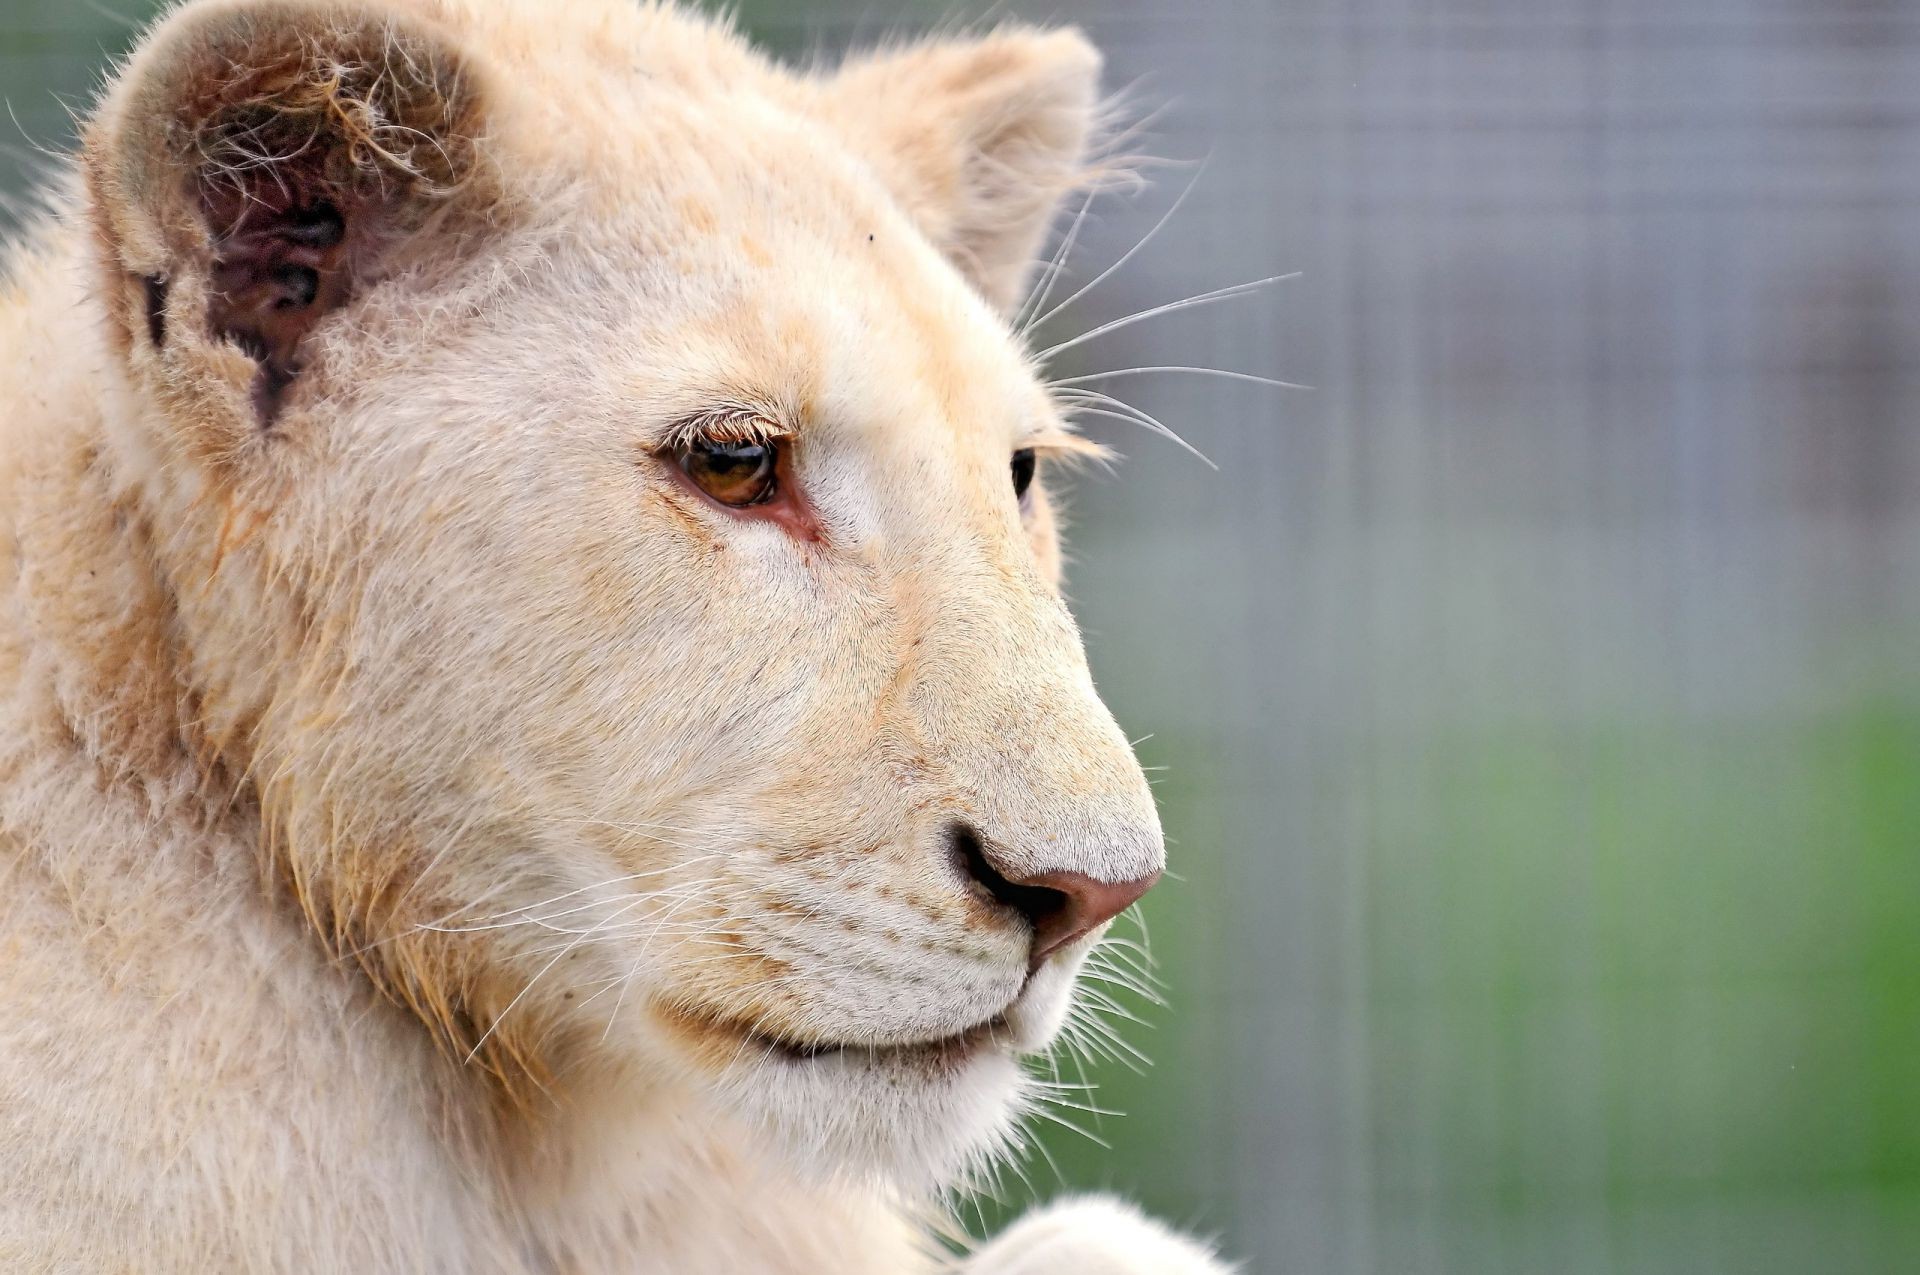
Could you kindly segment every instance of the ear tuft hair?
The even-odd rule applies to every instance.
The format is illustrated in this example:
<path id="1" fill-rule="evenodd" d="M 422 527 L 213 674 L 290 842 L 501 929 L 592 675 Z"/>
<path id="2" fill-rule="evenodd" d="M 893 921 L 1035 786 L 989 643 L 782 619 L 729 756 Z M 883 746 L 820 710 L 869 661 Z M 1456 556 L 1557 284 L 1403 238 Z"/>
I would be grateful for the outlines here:
<path id="1" fill-rule="evenodd" d="M 826 109 L 863 150 L 916 223 L 995 307 L 1009 313 L 1022 295 L 1049 223 L 1065 195 L 1091 180 L 1085 161 L 1099 115 L 1100 55 L 1078 30 L 1038 31 L 1011 27 L 979 39 L 935 42 L 872 56 L 846 66 L 825 87 Z"/>
<path id="2" fill-rule="evenodd" d="M 302 366 L 302 348 L 310 331 L 358 290 L 418 256 L 420 234 L 483 172 L 479 144 L 481 108 L 472 72 L 445 32 L 360 5 L 329 0 L 235 0 L 188 9 L 157 28 L 102 104 L 87 134 L 87 174 L 96 220 L 126 284 L 123 335 L 130 346 L 144 335 L 157 353 L 182 329 L 237 348 L 257 366 L 246 396 L 259 423 L 270 425 Z M 168 312 L 189 297 L 200 312 L 190 326 Z"/>

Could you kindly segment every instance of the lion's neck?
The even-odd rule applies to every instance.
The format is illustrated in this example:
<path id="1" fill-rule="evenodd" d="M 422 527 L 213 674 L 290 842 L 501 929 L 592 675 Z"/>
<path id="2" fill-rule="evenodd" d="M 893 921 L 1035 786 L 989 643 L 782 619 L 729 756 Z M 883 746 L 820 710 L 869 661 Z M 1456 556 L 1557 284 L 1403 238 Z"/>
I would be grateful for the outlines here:
<path id="1" fill-rule="evenodd" d="M 75 770 L 96 803 L 123 799 L 146 805 L 148 817 L 177 819 L 194 806 L 214 810 L 232 794 L 211 783 L 190 735 L 192 707 L 179 678 L 172 645 L 172 599 L 154 570 L 146 522 L 108 445 L 105 413 L 99 395 L 108 363 L 103 326 L 83 287 L 86 265 L 78 233 L 54 227 L 14 262 L 0 311 L 0 375 L 14 410 L 0 426 L 0 568 L 0 763 L 11 796 L 22 768 L 55 766 Z M 46 793 L 25 804 L 43 807 Z"/>

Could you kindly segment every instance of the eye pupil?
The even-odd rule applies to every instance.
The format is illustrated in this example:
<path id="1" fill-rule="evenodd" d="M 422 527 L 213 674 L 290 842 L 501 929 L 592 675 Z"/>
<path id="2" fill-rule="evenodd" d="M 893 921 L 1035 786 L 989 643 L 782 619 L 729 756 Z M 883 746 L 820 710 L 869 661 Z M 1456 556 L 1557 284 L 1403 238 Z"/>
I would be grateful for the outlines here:
<path id="1" fill-rule="evenodd" d="M 730 506 L 741 507 L 764 502 L 772 496 L 776 482 L 777 452 L 775 445 L 764 443 L 734 443 L 698 442 L 685 447 L 679 458 L 681 468 L 693 483 L 714 500 Z"/>
<path id="2" fill-rule="evenodd" d="M 1029 447 L 1014 451 L 1011 462 L 1011 473 L 1014 490 L 1017 499 L 1024 499 L 1033 481 L 1036 471 L 1036 452 Z"/>

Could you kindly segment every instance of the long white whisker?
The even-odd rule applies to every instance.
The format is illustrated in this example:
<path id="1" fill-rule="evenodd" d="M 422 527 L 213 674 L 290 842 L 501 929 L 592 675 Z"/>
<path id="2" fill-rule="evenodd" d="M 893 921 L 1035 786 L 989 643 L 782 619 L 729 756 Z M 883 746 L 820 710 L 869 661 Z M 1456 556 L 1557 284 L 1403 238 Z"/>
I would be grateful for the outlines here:
<path id="1" fill-rule="evenodd" d="M 476 920 L 487 921 L 539 910 L 559 901 L 592 891 L 604 889 L 627 882 L 674 871 L 723 857 L 722 853 L 714 852 L 655 869 L 632 873 L 582 886 L 550 897 L 535 903 L 524 905 Z"/>
<path id="2" fill-rule="evenodd" d="M 1088 1103 L 1081 1103 L 1055 1096 L 1038 1097 L 1035 1101 L 1042 1101 L 1051 1106 L 1060 1106 L 1103 1117 L 1120 1117 L 1123 1113 Z"/>
<path id="3" fill-rule="evenodd" d="M 499 1014 L 495 1016 L 467 1054 L 465 1062 L 470 1063 L 487 1041 L 511 1012 L 553 966 L 597 931 L 590 931 L 574 939 L 548 961 L 508 1003 Z M 638 905 L 644 899 L 636 899 L 629 907 Z M 609 923 L 615 918 L 608 918 Z"/>
<path id="4" fill-rule="evenodd" d="M 709 841 L 751 846 L 760 845 L 760 839 L 705 831 L 670 824 L 646 821 L 618 821 L 595 818 L 580 818 L 560 821 L 565 822 L 606 827 L 636 835 L 667 841 L 666 837 L 659 837 L 656 830 L 705 839 Z M 678 846 L 680 842 L 667 842 Z"/>
<path id="5" fill-rule="evenodd" d="M 537 915 L 514 916 L 510 919 L 467 925 L 449 925 L 434 923 L 423 923 L 415 927 L 415 931 L 453 934 L 472 933 L 529 926 L 557 933 L 583 933 L 588 931 L 555 923 L 562 918 L 616 904 L 662 897 L 680 897 L 687 891 L 696 888 L 696 882 L 685 885 L 634 894 L 627 894 L 609 899 L 598 899 L 556 912 Z"/>
<path id="6" fill-rule="evenodd" d="M 1111 1144 L 1094 1133 L 1080 1126 L 1042 1105 L 1037 1104 L 1030 1110 L 1032 1114 L 1073 1131 L 1106 1150 L 1112 1151 Z"/>
<path id="7" fill-rule="evenodd" d="M 1047 348 L 1036 357 L 1039 361 L 1046 362 L 1061 352 L 1103 335 L 1161 315 L 1237 297 L 1273 284 L 1302 277 L 1304 272 L 1296 271 L 1226 287 L 1166 303 L 1113 320 Z"/>
<path id="8" fill-rule="evenodd" d="M 1089 189 L 1067 232 L 1043 272 L 1036 287 L 1022 303 L 1011 324 L 1016 332 L 1024 333 L 1027 329 L 1027 319 L 1045 304 L 1065 266 L 1083 223 L 1100 189 L 1096 186 Z"/>
<path id="9" fill-rule="evenodd" d="M 1074 414 L 1108 417 L 1137 425 L 1141 425 L 1173 442 L 1213 469 L 1218 470 L 1219 466 L 1203 453 L 1164 424 L 1142 412 L 1131 414 L 1108 409 L 1082 406 L 1073 409 Z"/>
<path id="10" fill-rule="evenodd" d="M 1025 1139 L 1026 1145 L 1038 1151 L 1048 1164 L 1057 1182 L 1065 1186 L 1067 1180 L 1058 1162 L 1052 1155 L 1044 1139 L 1036 1136 L 1030 1136 Z M 1096 1116 L 1096 1128 L 1098 1119 Z"/>
<path id="11" fill-rule="evenodd" d="M 1161 217 L 1137 243 L 1106 269 L 1056 306 L 1028 322 L 1021 330 L 1023 334 L 1039 326 L 1080 299 L 1116 272 L 1145 247 L 1153 238 L 1174 216 L 1196 187 L 1206 168 L 1207 161 L 1203 160 L 1186 186 Z"/>
<path id="12" fill-rule="evenodd" d="M 1165 1008 L 1167 1003 L 1162 996 L 1139 982 L 1120 976 L 1110 970 L 1097 970 L 1090 967 L 1082 969 L 1082 976 L 1092 981 L 1113 987 L 1144 1000 L 1158 1008 Z"/>
<path id="13" fill-rule="evenodd" d="M 1181 373 L 1211 376 L 1287 389 L 1307 390 L 1312 387 L 1302 384 L 1233 370 L 1181 365 L 1162 365 L 1115 369 L 1055 379 L 1048 383 L 1053 386 L 1069 386 L 1152 373 Z"/>

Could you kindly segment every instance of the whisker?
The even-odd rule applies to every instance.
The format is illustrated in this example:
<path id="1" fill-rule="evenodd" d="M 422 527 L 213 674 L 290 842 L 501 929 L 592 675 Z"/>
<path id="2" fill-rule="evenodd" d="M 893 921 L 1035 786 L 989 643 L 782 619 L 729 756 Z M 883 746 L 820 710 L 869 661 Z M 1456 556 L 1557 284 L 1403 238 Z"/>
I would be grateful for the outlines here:
<path id="1" fill-rule="evenodd" d="M 1026 323 L 1020 330 L 1022 335 L 1039 326 L 1083 297 L 1121 268 L 1147 245 L 1154 237 L 1175 215 L 1196 187 L 1208 163 L 1203 159 L 1186 186 L 1161 217 L 1134 246 L 1098 275 L 1053 308 Z M 1052 351 L 1040 356 L 1043 361 Z"/>
<path id="2" fill-rule="evenodd" d="M 1237 297 L 1273 284 L 1303 277 L 1304 271 L 1295 271 L 1225 287 L 1149 308 L 1100 325 L 1086 332 L 1058 343 L 1041 352 L 1036 359 L 1044 363 L 1065 350 L 1073 348 L 1097 337 L 1161 315 Z"/>
<path id="3" fill-rule="evenodd" d="M 663 897 L 676 897 L 682 892 L 698 889 L 702 883 L 691 882 L 637 894 L 627 893 L 605 899 L 597 899 L 555 912 L 527 915 L 533 908 L 521 908 L 467 925 L 447 925 L 443 923 L 422 923 L 414 927 L 414 932 L 425 931 L 443 933 L 469 933 L 531 925 L 560 932 L 579 932 L 552 923 L 560 918 L 612 904 Z"/>
<path id="4" fill-rule="evenodd" d="M 639 970 L 640 963 L 637 959 L 629 967 L 626 975 L 618 981 L 620 990 L 603 1031 L 602 1043 L 609 1039 L 621 1008 Z"/>
<path id="5" fill-rule="evenodd" d="M 1089 189 L 1068 230 L 1031 291 L 1017 311 L 1010 325 L 1017 332 L 1024 333 L 1027 328 L 1027 318 L 1044 306 L 1070 255 L 1080 229 L 1100 189 L 1096 186 Z"/>
<path id="6" fill-rule="evenodd" d="M 717 852 L 682 861 L 655 869 L 627 874 L 576 888 L 534 903 L 525 905 L 477 919 L 482 920 L 492 920 L 540 909 L 559 901 L 592 891 L 605 889 L 631 881 L 659 875 L 723 857 Z"/>
<path id="7" fill-rule="evenodd" d="M 714 841 L 746 846 L 758 846 L 761 839 L 713 832 L 650 821 L 617 821 L 595 818 L 578 818 L 559 821 L 564 822 L 606 827 L 640 836 L 650 837 L 678 846 L 683 844 L 657 835 L 657 830 Z"/>
<path id="8" fill-rule="evenodd" d="M 1142 964 L 1139 957 L 1131 953 L 1116 951 L 1110 954 L 1110 963 L 1101 964 L 1102 971 L 1117 976 L 1139 980 L 1143 985 L 1164 991 L 1165 983 L 1149 966 Z"/>
<path id="9" fill-rule="evenodd" d="M 591 931 L 576 938 L 546 963 L 492 1020 L 467 1054 L 465 1061 L 471 1063 L 480 1050 L 515 1008 L 532 990 L 546 973 L 571 951 L 593 934 Z M 636 906 L 642 900 L 636 900 L 631 906 Z"/>
<path id="10" fill-rule="evenodd" d="M 1144 975 L 1134 970 L 1111 965 L 1090 963 L 1084 972 L 1091 976 L 1097 976 L 1096 980 L 1121 988 L 1151 1002 L 1159 1001 L 1162 988 L 1158 979 L 1150 975 Z"/>
<path id="11" fill-rule="evenodd" d="M 1066 1177 L 1057 1161 L 1052 1155 L 1045 1139 L 1034 1136 L 1024 1137 L 1024 1145 L 1038 1151 L 1048 1164 L 1057 1182 L 1064 1186 L 1067 1181 Z"/>
<path id="12" fill-rule="evenodd" d="M 1061 1106 L 1099 1116 L 1118 1118 L 1122 1116 L 1122 1112 L 1087 1103 L 1078 1103 L 1057 1097 L 1036 1098 L 1051 1106 Z"/>
<path id="13" fill-rule="evenodd" d="M 1181 373 L 1211 376 L 1287 389 L 1306 390 L 1313 388 L 1307 385 L 1234 370 L 1182 365 L 1160 365 L 1123 368 L 1054 379 L 1047 383 L 1052 386 L 1069 386 L 1124 377 L 1157 373 Z"/>
<path id="14" fill-rule="evenodd" d="M 1097 1007 L 1105 1012 L 1125 1019 L 1150 1030 L 1152 1025 L 1132 1012 L 1127 1010 L 1099 988 L 1085 987 L 1079 990 Z"/>
<path id="15" fill-rule="evenodd" d="M 1023 1155 L 1014 1154 L 1001 1157 L 1001 1163 L 1019 1178 L 1026 1191 L 1027 1198 L 1034 1198 L 1038 1193 L 1035 1185 L 1022 1166 Z M 1032 1140 L 1022 1140 L 1027 1143 Z M 1024 1150 L 1024 1145 L 1018 1149 Z"/>
<path id="16" fill-rule="evenodd" d="M 1108 1151 L 1112 1150 L 1111 1144 L 1093 1132 L 1084 1128 L 1070 1120 L 1043 1106 L 1037 1105 L 1030 1109 L 1030 1113 L 1072 1131 Z"/>
<path id="17" fill-rule="evenodd" d="M 1160 1008 L 1164 1008 L 1168 1005 L 1164 998 L 1136 983 L 1115 977 L 1106 972 L 1083 969 L 1081 976 L 1122 990 L 1136 996 Z"/>
<path id="18" fill-rule="evenodd" d="M 1142 426 L 1170 440 L 1211 468 L 1218 471 L 1219 466 L 1203 453 L 1163 423 L 1138 409 L 1133 409 L 1133 414 L 1106 408 L 1080 406 L 1073 409 L 1074 415 L 1107 417 Z"/>
<path id="19" fill-rule="evenodd" d="M 1058 1079 L 1057 1068 L 1053 1067 L 1054 1060 L 1051 1055 L 1045 1055 L 1045 1060 L 1051 1072 L 1051 1078 L 1043 1081 L 1037 1077 L 1032 1078 L 1034 1084 L 1044 1089 L 1075 1092 L 1090 1091 L 1098 1091 L 1099 1085 L 1091 1083 L 1072 1084 Z"/>

